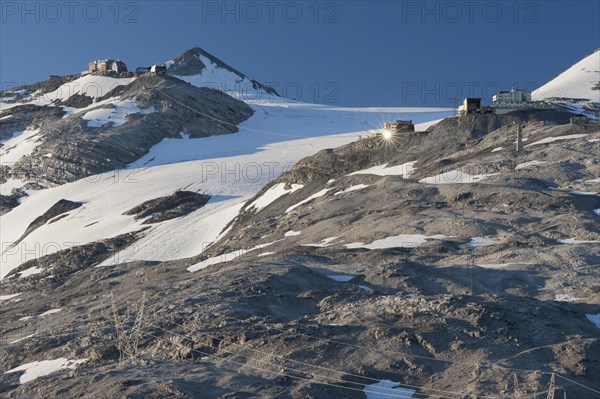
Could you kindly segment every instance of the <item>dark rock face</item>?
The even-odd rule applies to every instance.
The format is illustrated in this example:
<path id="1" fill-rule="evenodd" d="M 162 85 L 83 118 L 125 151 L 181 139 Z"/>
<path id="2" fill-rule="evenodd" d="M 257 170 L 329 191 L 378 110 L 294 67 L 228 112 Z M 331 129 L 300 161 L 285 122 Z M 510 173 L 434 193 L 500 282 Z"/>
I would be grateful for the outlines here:
<path id="1" fill-rule="evenodd" d="M 30 268 L 38 268 L 43 270 L 40 276 L 31 279 L 27 278 L 15 280 L 11 279 L 12 290 L 17 292 L 21 289 L 34 289 L 40 279 L 52 274 L 54 280 L 62 284 L 64 278 L 80 270 L 99 264 L 117 251 L 130 245 L 138 239 L 146 228 L 139 231 L 122 235 L 91 243 L 62 250 L 58 252 L 25 262 L 20 266 L 12 271 L 7 277 L 13 276 Z M 124 263 L 127 259 L 123 258 Z"/>
<path id="2" fill-rule="evenodd" d="M 29 225 L 24 233 L 14 245 L 18 244 L 30 234 L 38 228 L 44 225 L 49 222 L 55 222 L 57 221 L 56 217 L 60 215 L 62 216 L 68 212 L 75 209 L 81 207 L 84 203 L 70 201 L 65 199 L 61 199 L 43 214 L 37 218 Z"/>
<path id="3" fill-rule="evenodd" d="M 139 205 L 124 213 L 124 215 L 134 215 L 135 220 L 147 218 L 142 224 L 150 224 L 157 223 L 186 215 L 204 206 L 210 200 L 210 195 L 187 191 L 178 191 L 169 196 L 162 197 L 147 201 Z"/>
<path id="4" fill-rule="evenodd" d="M 88 106 L 93 103 L 93 99 L 87 95 L 81 94 L 75 94 L 65 101 L 59 101 L 54 103 L 58 106 L 64 106 L 76 108 L 83 108 Z"/>
<path id="5" fill-rule="evenodd" d="M 21 196 L 17 194 L 12 194 L 7 196 L 3 195 L 0 195 L 0 216 L 8 212 L 19 205 L 19 201 L 18 200 Z"/>
<path id="6" fill-rule="evenodd" d="M 0 118 L 11 116 L 0 121 L 0 140 L 6 140 L 11 138 L 15 133 L 23 131 L 27 129 L 35 129 L 47 124 L 51 124 L 61 119 L 66 114 L 61 107 L 54 107 L 40 106 L 28 104 L 16 106 L 7 110 L 0 112 Z"/>
<path id="7" fill-rule="evenodd" d="M 199 48 L 193 48 L 183 53 L 174 59 L 173 60 L 173 64 L 169 65 L 168 72 L 173 75 L 186 76 L 201 74 L 200 73 L 204 70 L 206 66 L 198 57 L 200 55 L 212 58 L 212 56 Z"/>

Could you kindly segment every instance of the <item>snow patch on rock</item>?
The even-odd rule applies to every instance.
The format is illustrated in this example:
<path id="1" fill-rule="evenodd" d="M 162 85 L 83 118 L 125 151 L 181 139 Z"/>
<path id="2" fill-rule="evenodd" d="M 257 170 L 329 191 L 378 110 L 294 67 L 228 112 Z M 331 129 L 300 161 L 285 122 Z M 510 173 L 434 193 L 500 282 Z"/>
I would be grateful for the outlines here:
<path id="1" fill-rule="evenodd" d="M 65 358 L 60 358 L 53 360 L 36 361 L 22 365 L 7 371 L 4 373 L 24 372 L 19 379 L 20 385 L 37 379 L 38 378 L 46 376 L 62 369 L 75 369 L 78 365 L 87 361 L 87 359 L 69 360 Z"/>
<path id="2" fill-rule="evenodd" d="M 491 174 L 470 175 L 470 174 L 457 170 L 453 170 L 435 176 L 429 177 L 419 180 L 419 183 L 430 184 L 461 184 L 476 183 L 486 179 L 493 176 L 498 175 L 497 173 Z"/>

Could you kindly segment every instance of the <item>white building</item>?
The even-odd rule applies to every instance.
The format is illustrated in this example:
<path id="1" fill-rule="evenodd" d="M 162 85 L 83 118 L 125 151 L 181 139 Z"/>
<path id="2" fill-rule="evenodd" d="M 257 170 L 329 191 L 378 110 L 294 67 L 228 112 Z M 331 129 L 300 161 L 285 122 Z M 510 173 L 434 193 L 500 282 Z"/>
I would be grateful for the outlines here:
<path id="1" fill-rule="evenodd" d="M 510 91 L 498 92 L 492 97 L 494 110 L 496 114 L 502 114 L 515 111 L 530 109 L 550 109 L 555 108 L 553 105 L 542 102 L 532 102 L 531 97 L 531 92 L 512 88 Z"/>
<path id="2" fill-rule="evenodd" d="M 493 103 L 495 107 L 498 106 L 516 105 L 531 104 L 531 93 L 523 90 L 513 88 L 509 91 L 505 92 L 497 92 L 493 97 Z"/>

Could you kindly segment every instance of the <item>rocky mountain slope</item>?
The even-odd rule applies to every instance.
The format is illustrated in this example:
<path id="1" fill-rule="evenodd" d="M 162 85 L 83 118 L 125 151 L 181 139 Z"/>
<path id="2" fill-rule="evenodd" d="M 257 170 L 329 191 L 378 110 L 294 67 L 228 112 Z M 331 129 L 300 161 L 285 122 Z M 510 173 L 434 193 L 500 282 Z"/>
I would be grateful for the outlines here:
<path id="1" fill-rule="evenodd" d="M 92 101 L 88 95 L 78 93 L 68 97 L 81 96 L 87 99 L 72 107 L 27 104 L 14 106 L 1 112 L 3 136 L 12 136 L 2 147 L 6 178 L 36 182 L 48 186 L 59 185 L 88 176 L 123 167 L 144 155 L 152 147 L 165 138 L 179 137 L 184 134 L 194 137 L 205 137 L 210 135 L 237 132 L 236 125 L 254 113 L 247 105 L 217 90 L 192 86 L 170 76 L 146 75 L 134 79 L 126 78 L 127 82 L 121 86 L 119 78 L 106 78 L 114 80 L 114 88 Z M 79 79 L 67 84 L 75 87 Z M 27 126 L 25 133 L 18 132 Z M 30 148 L 21 150 L 28 143 Z"/>
<path id="2" fill-rule="evenodd" d="M 571 125 L 569 110 L 521 111 L 503 115 L 450 116 L 446 109 L 343 109 L 277 100 L 263 106 L 236 89 L 210 89 L 210 79 L 246 84 L 250 79 L 196 48 L 169 62 L 169 76 L 67 77 L 10 93 L 6 133 L 24 132 L 4 143 L 1 155 L 20 158 L 8 167 L 9 177 L 2 185 L 2 206 L 13 209 L 0 217 L 2 248 L 0 274 L 0 396 L 10 398 L 88 397 L 327 398 L 458 398 L 545 397 L 555 381 L 555 397 L 600 398 L 600 276 L 600 124 Z M 418 131 L 384 137 L 378 125 L 391 114 L 413 117 Z M 516 124 L 523 128 L 524 149 L 515 152 Z M 96 95 L 80 87 L 91 82 L 98 88 Z M 249 83 L 253 90 L 271 94 L 262 85 Z"/>
<path id="3" fill-rule="evenodd" d="M 170 262 L 133 262 L 93 268 L 136 236 L 66 250 L 32 261 L 13 271 L 3 284 L 3 296 L 18 293 L 3 310 L 5 340 L 13 342 L 0 353 L 8 370 L 33 359 L 87 359 L 84 363 L 30 382 L 18 384 L 23 375 L 12 371 L 0 377 L 7 398 L 38 391 L 43 395 L 95 396 L 100 395 L 135 397 L 151 393 L 173 397 L 320 397 L 369 397 L 370 391 L 391 397 L 497 397 L 546 391 L 553 373 L 561 390 L 580 398 L 596 398 L 599 342 L 600 282 L 597 272 L 600 243 L 598 186 L 600 131 L 598 125 L 568 126 L 567 112 L 547 111 L 446 119 L 425 132 L 400 135 L 390 142 L 374 136 L 308 157 L 249 200 L 224 236 L 200 257 Z M 118 323 L 124 323 L 126 332 L 139 327 L 140 336 L 130 360 L 119 362 Z M 521 154 L 514 153 L 514 122 L 523 123 L 526 147 Z M 143 323 L 136 327 L 135 320 L 144 296 Z"/>

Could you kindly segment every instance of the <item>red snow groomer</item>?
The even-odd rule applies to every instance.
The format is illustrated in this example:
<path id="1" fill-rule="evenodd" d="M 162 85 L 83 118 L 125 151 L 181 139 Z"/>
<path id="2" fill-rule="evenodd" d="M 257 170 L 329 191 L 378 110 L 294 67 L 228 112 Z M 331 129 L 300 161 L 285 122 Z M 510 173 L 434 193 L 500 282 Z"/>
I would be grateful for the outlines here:
<path id="1" fill-rule="evenodd" d="M 393 122 L 389 122 L 385 123 L 384 128 L 389 131 L 396 133 L 407 132 L 415 132 L 415 127 L 412 120 L 397 120 Z"/>

